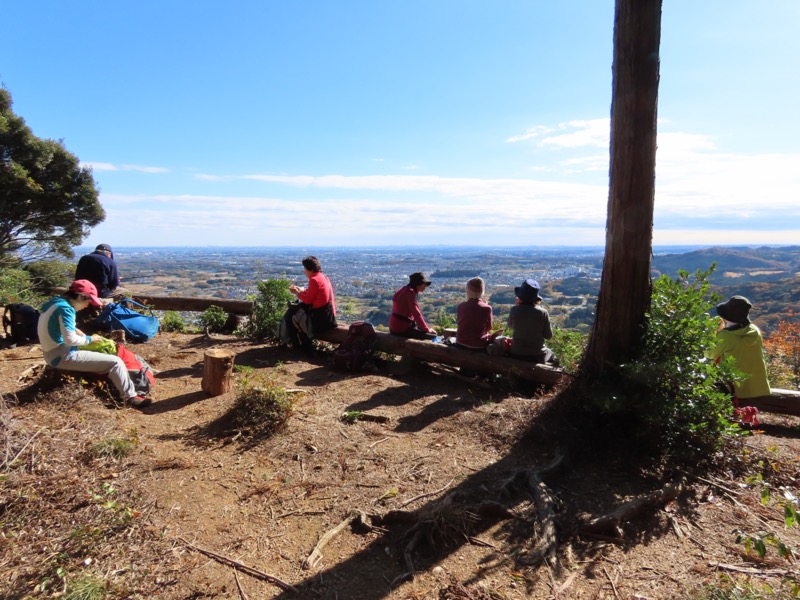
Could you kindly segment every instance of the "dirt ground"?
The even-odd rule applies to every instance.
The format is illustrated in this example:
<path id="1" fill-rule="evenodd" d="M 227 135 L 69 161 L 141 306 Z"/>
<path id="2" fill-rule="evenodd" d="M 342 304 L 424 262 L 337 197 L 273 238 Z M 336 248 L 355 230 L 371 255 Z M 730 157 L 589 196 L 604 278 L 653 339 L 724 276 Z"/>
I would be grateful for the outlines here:
<path id="1" fill-rule="evenodd" d="M 491 390 L 430 366 L 381 361 L 373 371 L 355 374 L 333 372 L 324 353 L 312 358 L 232 336 L 160 334 L 148 344 L 129 346 L 158 370 L 153 405 L 141 411 L 112 404 L 75 383 L 48 390 L 21 376 L 41 360 L 37 346 L 0 349 L 0 587 L 0 598 L 61 597 L 81 581 L 100 580 L 113 598 L 274 598 L 345 599 L 702 598 L 706 586 L 757 593 L 756 597 L 789 597 L 799 569 L 769 545 L 764 559 L 735 539 L 739 530 L 753 539 L 761 530 L 789 548 L 800 548 L 799 528 L 786 528 L 780 501 L 796 491 L 800 432 L 798 419 L 763 413 L 761 430 L 732 450 L 730 473 L 717 472 L 684 487 L 675 501 L 657 503 L 605 533 L 581 533 L 577 526 L 664 486 L 625 464 L 583 456 L 546 481 L 553 499 L 558 552 L 532 567 L 534 548 L 546 533 L 532 487 L 507 485 L 518 470 L 548 464 L 556 452 L 559 431 L 572 425 L 542 418 L 551 396 L 525 397 L 502 386 Z M 225 347 L 236 353 L 235 363 L 272 378 L 291 393 L 296 405 L 286 431 L 256 441 L 223 427 L 236 392 L 210 398 L 200 389 L 205 350 Z M 100 442 L 127 439 L 133 449 L 119 458 L 97 450 Z M 759 474 L 766 478 L 772 497 L 763 505 Z M 318 560 L 308 559 L 317 544 L 328 539 Z M 360 410 L 368 417 L 349 422 L 342 415 Z M 368 516 L 365 524 L 351 518 L 354 510 Z"/>

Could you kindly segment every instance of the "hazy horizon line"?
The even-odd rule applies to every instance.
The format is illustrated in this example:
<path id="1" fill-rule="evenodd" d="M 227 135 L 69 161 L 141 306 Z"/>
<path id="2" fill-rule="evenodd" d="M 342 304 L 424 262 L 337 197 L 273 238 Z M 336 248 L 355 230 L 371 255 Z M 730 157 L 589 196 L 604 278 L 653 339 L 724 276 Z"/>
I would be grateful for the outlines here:
<path id="1" fill-rule="evenodd" d="M 314 248 L 327 249 L 396 249 L 400 248 L 415 249 L 445 248 L 449 249 L 468 248 L 472 249 L 493 248 L 536 249 L 574 248 L 583 249 L 604 249 L 606 245 L 578 244 L 522 245 L 484 244 L 444 244 L 377 244 L 355 245 L 313 245 Z M 142 248 L 155 249 L 201 248 L 284 249 L 300 249 L 313 247 L 309 244 L 287 245 L 243 245 L 205 244 L 201 245 L 114 245 L 115 248 L 138 249 Z M 796 244 L 778 244 L 764 243 L 712 244 L 653 244 L 651 248 L 754 248 L 767 247 L 782 248 L 799 246 Z M 73 246 L 74 250 L 95 249 L 94 245 Z"/>

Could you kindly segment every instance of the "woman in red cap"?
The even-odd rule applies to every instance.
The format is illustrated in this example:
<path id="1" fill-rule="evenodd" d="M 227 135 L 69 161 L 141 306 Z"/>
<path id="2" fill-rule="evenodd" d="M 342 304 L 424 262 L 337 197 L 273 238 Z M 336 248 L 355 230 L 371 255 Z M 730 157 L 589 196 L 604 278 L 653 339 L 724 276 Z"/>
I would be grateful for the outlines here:
<path id="1" fill-rule="evenodd" d="M 41 307 L 38 328 L 39 339 L 46 363 L 56 369 L 97 374 L 106 374 L 120 394 L 133 407 L 142 408 L 150 404 L 151 400 L 138 396 L 124 362 L 118 356 L 80 349 L 94 341 L 104 340 L 101 336 L 84 335 L 75 325 L 77 312 L 91 305 L 99 307 L 104 305 L 98 296 L 96 287 L 89 280 L 75 280 L 63 295 L 52 298 Z"/>

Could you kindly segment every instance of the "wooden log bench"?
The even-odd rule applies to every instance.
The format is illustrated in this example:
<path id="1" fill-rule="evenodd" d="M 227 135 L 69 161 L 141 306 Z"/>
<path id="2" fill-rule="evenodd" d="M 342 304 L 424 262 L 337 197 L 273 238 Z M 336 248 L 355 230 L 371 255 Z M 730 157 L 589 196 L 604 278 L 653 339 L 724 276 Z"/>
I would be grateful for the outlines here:
<path id="1" fill-rule="evenodd" d="M 424 361 L 445 364 L 483 373 L 494 373 L 514 377 L 547 385 L 552 385 L 558 382 L 564 374 L 563 369 L 542 364 L 538 364 L 506 356 L 495 356 L 482 352 L 476 352 L 455 346 L 423 340 L 410 339 L 378 331 L 374 350 L 409 357 Z M 316 337 L 320 340 L 335 344 L 341 343 L 349 335 L 346 327 L 339 326 Z"/>
<path id="2" fill-rule="evenodd" d="M 772 388 L 770 396 L 744 399 L 739 400 L 739 406 L 755 406 L 759 411 L 792 415 L 800 415 L 800 390 L 790 390 L 786 389 Z"/>
<path id="3" fill-rule="evenodd" d="M 155 310 L 189 312 L 203 312 L 212 306 L 219 307 L 229 314 L 243 316 L 251 314 L 253 309 L 253 301 L 203 297 L 189 297 L 163 296 L 133 293 L 130 297 L 135 301 L 145 305 Z M 53 290 L 57 294 L 62 294 L 68 290 L 64 287 Z"/>

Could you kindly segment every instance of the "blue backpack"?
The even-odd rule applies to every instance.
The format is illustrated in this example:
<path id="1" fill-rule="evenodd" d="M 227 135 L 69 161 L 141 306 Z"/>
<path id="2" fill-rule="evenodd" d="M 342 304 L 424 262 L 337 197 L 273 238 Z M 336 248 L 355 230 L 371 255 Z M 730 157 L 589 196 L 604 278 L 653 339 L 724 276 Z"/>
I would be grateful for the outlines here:
<path id="1" fill-rule="evenodd" d="M 125 298 L 118 303 L 113 303 L 105 306 L 96 320 L 98 326 L 107 330 L 123 330 L 128 340 L 136 342 L 145 342 L 153 338 L 158 331 L 160 324 L 158 318 L 154 315 L 152 310 L 141 304 L 130 299 Z M 149 311 L 148 315 L 130 308 L 126 305 L 131 305 Z"/>

